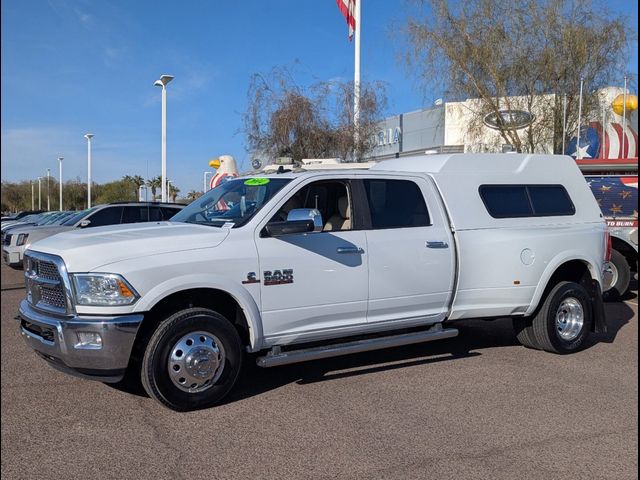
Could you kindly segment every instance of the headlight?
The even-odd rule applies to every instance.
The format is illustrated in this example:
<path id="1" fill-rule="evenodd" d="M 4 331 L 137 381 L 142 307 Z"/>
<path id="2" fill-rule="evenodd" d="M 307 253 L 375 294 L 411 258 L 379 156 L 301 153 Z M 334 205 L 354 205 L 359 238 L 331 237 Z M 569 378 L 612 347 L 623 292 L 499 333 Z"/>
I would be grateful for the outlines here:
<path id="1" fill-rule="evenodd" d="M 133 304 L 140 297 L 133 288 L 128 284 L 124 278 L 119 275 L 113 274 L 73 274 L 72 277 L 75 290 L 75 301 L 77 305 L 96 306 L 120 306 Z"/>
<path id="2" fill-rule="evenodd" d="M 25 244 L 29 236 L 29 234 L 19 234 L 17 238 L 16 245 L 17 246 L 21 246 Z"/>

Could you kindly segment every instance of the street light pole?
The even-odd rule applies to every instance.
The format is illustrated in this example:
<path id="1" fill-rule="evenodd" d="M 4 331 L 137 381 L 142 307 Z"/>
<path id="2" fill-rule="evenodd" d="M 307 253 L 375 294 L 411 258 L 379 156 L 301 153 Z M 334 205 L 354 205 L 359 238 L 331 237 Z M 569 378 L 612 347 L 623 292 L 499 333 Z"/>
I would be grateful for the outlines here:
<path id="1" fill-rule="evenodd" d="M 41 181 L 42 177 L 38 177 L 38 210 L 41 210 Z"/>
<path id="2" fill-rule="evenodd" d="M 47 168 L 47 211 L 50 211 L 50 168 Z"/>
<path id="3" fill-rule="evenodd" d="M 162 202 L 167 202 L 166 165 L 166 86 L 174 77 L 170 75 L 161 75 L 160 79 L 153 83 L 155 84 L 153 85 L 162 87 L 162 162 L 161 185 L 161 192 Z"/>
<path id="4" fill-rule="evenodd" d="M 87 140 L 87 146 L 88 150 L 87 151 L 88 171 L 88 175 L 87 188 L 88 186 L 87 195 L 87 208 L 91 208 L 91 150 L 91 144 L 92 138 L 94 134 L 89 133 L 84 135 Z"/>
<path id="5" fill-rule="evenodd" d="M 63 196 L 62 175 L 63 169 L 62 165 L 63 157 L 58 157 L 59 165 L 59 210 L 63 212 Z"/>
<path id="6" fill-rule="evenodd" d="M 32 211 L 35 210 L 34 205 L 34 185 L 33 181 L 30 180 L 31 188 L 31 209 Z"/>

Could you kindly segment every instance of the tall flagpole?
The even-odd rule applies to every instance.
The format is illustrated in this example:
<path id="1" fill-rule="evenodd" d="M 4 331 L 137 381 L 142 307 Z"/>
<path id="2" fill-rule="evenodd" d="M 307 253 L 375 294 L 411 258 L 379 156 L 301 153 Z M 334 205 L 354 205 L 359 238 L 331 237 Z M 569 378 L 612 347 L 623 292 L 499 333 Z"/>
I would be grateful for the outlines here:
<path id="1" fill-rule="evenodd" d="M 580 141 L 580 128 L 581 124 L 582 106 L 583 84 L 584 80 L 582 77 L 580 80 L 579 107 L 578 116 L 577 134 L 576 139 L 577 139 L 576 146 L 577 153 L 576 158 L 581 160 Z"/>
<path id="2" fill-rule="evenodd" d="M 625 74 L 624 79 L 623 102 L 623 122 L 622 129 L 623 133 L 622 138 L 622 158 L 626 158 L 626 153 L 627 149 L 625 148 L 627 139 L 626 124 L 626 112 L 627 90 L 627 77 Z"/>
<path id="3" fill-rule="evenodd" d="M 606 97 L 602 100 L 602 114 L 601 139 L 600 154 L 600 158 L 604 159 L 606 150 L 606 137 L 607 139 L 606 130 Z"/>
<path id="4" fill-rule="evenodd" d="M 356 147 L 358 146 L 360 140 L 359 136 L 360 114 L 360 52 L 361 12 L 361 8 L 360 6 L 361 0 L 355 0 L 355 10 L 354 14 L 355 24 L 355 47 L 354 84 L 354 139 Z"/>
<path id="5" fill-rule="evenodd" d="M 563 113 L 562 134 L 562 155 L 565 155 L 565 151 L 566 129 L 566 121 L 567 97 L 565 92 L 563 95 Z"/>

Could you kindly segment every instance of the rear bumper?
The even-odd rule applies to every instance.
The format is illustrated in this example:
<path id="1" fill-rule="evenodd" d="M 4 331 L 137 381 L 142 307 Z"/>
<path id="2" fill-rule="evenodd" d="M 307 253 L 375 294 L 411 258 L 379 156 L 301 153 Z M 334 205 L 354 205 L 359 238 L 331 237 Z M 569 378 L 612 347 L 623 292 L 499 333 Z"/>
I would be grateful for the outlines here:
<path id="1" fill-rule="evenodd" d="M 108 382 L 117 382 L 124 376 L 139 327 L 144 317 L 140 314 L 113 316 L 87 316 L 57 317 L 39 312 L 32 308 L 27 301 L 23 300 L 20 305 L 18 317 L 21 333 L 27 344 L 53 367 L 73 375 Z M 80 341 L 79 333 L 86 334 L 96 334 L 100 336 L 101 345 L 83 345 Z"/>

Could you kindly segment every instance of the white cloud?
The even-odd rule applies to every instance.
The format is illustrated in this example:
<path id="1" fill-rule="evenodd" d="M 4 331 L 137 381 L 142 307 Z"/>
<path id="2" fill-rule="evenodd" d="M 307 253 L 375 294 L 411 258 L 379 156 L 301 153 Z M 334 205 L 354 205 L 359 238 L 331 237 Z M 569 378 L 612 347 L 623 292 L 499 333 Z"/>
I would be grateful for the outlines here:
<path id="1" fill-rule="evenodd" d="M 78 19 L 82 25 L 86 28 L 92 27 L 91 26 L 93 22 L 93 16 L 76 8 L 74 11 Z"/>

